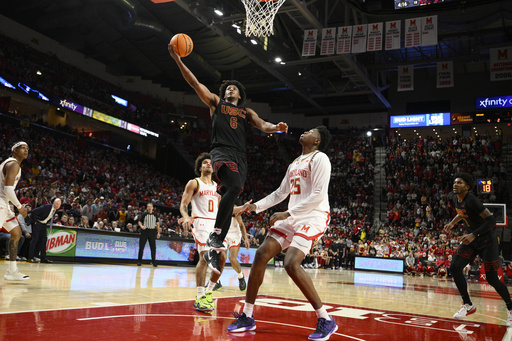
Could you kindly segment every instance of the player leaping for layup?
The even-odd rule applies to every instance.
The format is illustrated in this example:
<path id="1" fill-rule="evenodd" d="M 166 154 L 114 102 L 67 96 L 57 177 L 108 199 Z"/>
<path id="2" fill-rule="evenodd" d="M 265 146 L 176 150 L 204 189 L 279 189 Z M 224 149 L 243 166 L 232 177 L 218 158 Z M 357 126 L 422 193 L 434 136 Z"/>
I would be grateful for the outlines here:
<path id="1" fill-rule="evenodd" d="M 214 170 L 224 189 L 219 205 L 215 223 L 215 228 L 208 240 L 208 245 L 211 249 L 204 255 L 211 270 L 219 274 L 221 273 L 218 251 L 225 250 L 224 240 L 230 227 L 232 212 L 237 198 L 243 188 L 247 173 L 246 150 L 246 136 L 249 123 L 263 132 L 272 133 L 279 131 L 286 132 L 288 128 L 287 124 L 282 122 L 275 124 L 267 122 L 260 118 L 254 110 L 243 106 L 246 98 L 245 89 L 240 82 L 233 80 L 224 81 L 220 88 L 219 95 L 211 93 L 182 62 L 180 56 L 176 54 L 170 43 L 168 49 L 171 56 L 177 64 L 184 78 L 195 91 L 203 102 L 209 107 L 212 120 L 212 149 L 210 153 Z"/>
<path id="2" fill-rule="evenodd" d="M 338 328 L 334 320 L 328 314 L 309 275 L 300 266 L 302 261 L 309 252 L 315 240 L 321 237 L 325 232 L 329 223 L 329 212 L 328 189 L 331 172 L 331 164 L 327 155 L 323 152 L 331 140 L 331 135 L 324 125 L 301 134 L 302 154 L 289 165 L 287 172 L 278 189 L 258 202 L 247 205 L 250 211 L 261 212 L 283 201 L 289 196 L 288 210 L 284 212 L 278 212 L 273 214 L 270 219 L 271 228 L 267 237 L 257 251 L 251 269 L 243 312 L 236 321 L 227 327 L 228 332 L 242 332 L 256 329 L 255 321 L 253 317 L 253 310 L 259 288 L 262 284 L 267 263 L 284 249 L 288 248 L 284 261 L 284 267 L 289 275 L 316 311 L 318 319 L 317 328 L 309 337 L 310 340 L 327 340 Z"/>

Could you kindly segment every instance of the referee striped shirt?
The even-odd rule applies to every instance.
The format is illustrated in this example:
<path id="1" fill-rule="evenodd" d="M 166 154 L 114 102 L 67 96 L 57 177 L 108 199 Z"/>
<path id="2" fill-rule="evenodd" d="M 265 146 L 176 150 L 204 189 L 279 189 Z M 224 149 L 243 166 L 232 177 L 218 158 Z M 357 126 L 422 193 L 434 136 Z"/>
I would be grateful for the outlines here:
<path id="1" fill-rule="evenodd" d="M 158 221 L 157 216 L 154 212 L 152 213 L 146 212 L 142 215 L 141 220 L 144 227 L 145 225 L 147 229 L 155 229 Z"/>

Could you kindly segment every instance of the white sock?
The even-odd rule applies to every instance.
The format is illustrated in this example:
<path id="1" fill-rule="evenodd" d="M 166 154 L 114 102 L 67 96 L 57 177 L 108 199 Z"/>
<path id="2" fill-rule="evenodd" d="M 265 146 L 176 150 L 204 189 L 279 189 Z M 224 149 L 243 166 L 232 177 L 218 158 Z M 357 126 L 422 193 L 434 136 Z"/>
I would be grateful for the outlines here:
<path id="1" fill-rule="evenodd" d="M 254 304 L 247 303 L 246 302 L 243 311 L 243 313 L 245 313 L 247 317 L 252 317 L 253 315 Z"/>
<path id="2" fill-rule="evenodd" d="M 326 310 L 325 307 L 322 306 L 321 308 L 315 310 L 317 315 L 317 318 L 323 318 L 327 320 L 331 320 L 331 319 Z"/>
<path id="3" fill-rule="evenodd" d="M 9 261 L 9 272 L 16 272 L 17 268 L 16 260 L 12 261 Z"/>
<path id="4" fill-rule="evenodd" d="M 239 279 L 244 278 L 244 276 L 242 272 L 240 272 L 239 274 L 238 272 L 238 277 Z"/>
<path id="5" fill-rule="evenodd" d="M 218 235 L 220 235 L 220 234 L 222 231 L 222 229 L 218 228 L 214 228 L 214 233 Z"/>
<path id="6" fill-rule="evenodd" d="M 214 288 L 217 283 L 215 282 L 213 282 L 210 280 L 207 288 L 206 291 L 207 292 L 213 291 Z"/>
<path id="7" fill-rule="evenodd" d="M 204 286 L 198 286 L 197 289 L 197 298 L 199 298 L 203 296 L 205 291 L 205 290 Z"/>

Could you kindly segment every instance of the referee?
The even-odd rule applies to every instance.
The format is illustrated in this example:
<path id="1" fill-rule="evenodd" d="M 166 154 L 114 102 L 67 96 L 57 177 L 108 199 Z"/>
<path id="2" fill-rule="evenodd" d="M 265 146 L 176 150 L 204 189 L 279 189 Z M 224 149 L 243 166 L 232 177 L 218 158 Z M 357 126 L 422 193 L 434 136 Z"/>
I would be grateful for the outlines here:
<path id="1" fill-rule="evenodd" d="M 156 239 L 160 237 L 160 225 L 157 216 L 153 211 L 153 204 L 149 203 L 147 205 L 147 210 L 142 216 L 138 223 L 141 229 L 140 233 L 139 248 L 138 261 L 137 265 L 141 266 L 145 246 L 148 239 L 151 251 L 151 257 L 153 266 L 157 268 L 156 257 Z"/>

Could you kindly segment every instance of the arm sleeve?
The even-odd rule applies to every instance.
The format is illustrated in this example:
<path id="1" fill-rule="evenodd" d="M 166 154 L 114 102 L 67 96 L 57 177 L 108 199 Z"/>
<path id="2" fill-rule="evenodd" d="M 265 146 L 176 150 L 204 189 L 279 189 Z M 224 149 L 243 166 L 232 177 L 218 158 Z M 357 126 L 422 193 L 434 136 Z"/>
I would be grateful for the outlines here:
<path id="1" fill-rule="evenodd" d="M 256 214 L 263 211 L 281 202 L 289 195 L 290 191 L 290 186 L 289 175 L 288 177 L 289 172 L 290 166 L 289 166 L 279 188 L 264 198 L 255 203 L 256 207 Z"/>
<path id="2" fill-rule="evenodd" d="M 485 234 L 495 227 L 496 223 L 496 221 L 493 215 L 492 215 L 486 218 L 485 218 L 485 219 L 482 225 L 472 232 L 471 233 L 478 237 L 479 236 Z"/>
<path id="3" fill-rule="evenodd" d="M 4 188 L 4 192 L 7 198 L 10 202 L 12 202 L 15 207 L 19 208 L 22 206 L 20 202 L 19 202 L 17 198 L 14 190 L 14 186 L 5 186 Z"/>
<path id="4" fill-rule="evenodd" d="M 331 164 L 326 154 L 320 153 L 319 157 L 312 161 L 311 176 L 313 182 L 312 185 L 312 190 L 310 195 L 293 207 L 288 209 L 288 213 L 294 218 L 297 216 L 304 216 L 308 214 L 313 210 L 318 207 L 321 202 L 328 197 L 328 189 L 331 173 Z"/>

